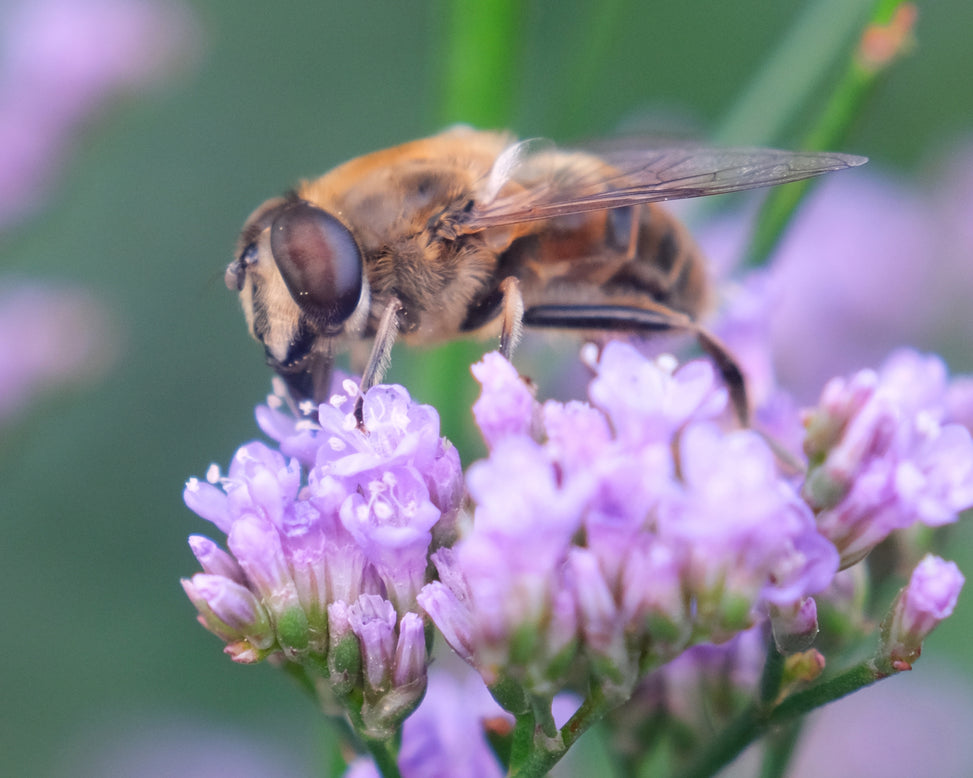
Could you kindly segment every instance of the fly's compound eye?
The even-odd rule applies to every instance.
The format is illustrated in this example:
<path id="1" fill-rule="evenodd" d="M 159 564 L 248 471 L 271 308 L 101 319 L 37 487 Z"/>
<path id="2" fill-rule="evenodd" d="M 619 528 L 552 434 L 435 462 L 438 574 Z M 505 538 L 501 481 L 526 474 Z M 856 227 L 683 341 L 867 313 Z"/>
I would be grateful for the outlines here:
<path id="1" fill-rule="evenodd" d="M 362 292 L 363 280 L 362 258 L 360 250 L 350 231 L 336 217 L 304 201 L 289 206 L 278 215 L 272 224 L 270 239 L 273 258 L 291 295 L 306 316 L 322 329 L 336 329 L 351 316 L 358 304 Z"/>

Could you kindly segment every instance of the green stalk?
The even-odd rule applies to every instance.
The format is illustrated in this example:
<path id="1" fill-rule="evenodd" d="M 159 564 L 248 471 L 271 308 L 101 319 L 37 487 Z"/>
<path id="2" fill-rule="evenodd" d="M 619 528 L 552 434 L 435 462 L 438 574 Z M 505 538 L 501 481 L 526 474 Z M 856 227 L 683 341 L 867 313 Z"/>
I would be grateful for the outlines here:
<path id="1" fill-rule="evenodd" d="M 526 759 L 515 762 L 511 759 L 511 768 L 509 774 L 510 778 L 540 778 L 546 775 L 580 737 L 609 712 L 619 704 L 618 698 L 605 694 L 601 686 L 594 686 L 580 707 L 559 731 L 556 738 L 548 738 L 539 727 L 534 726 L 530 752 Z"/>
<path id="2" fill-rule="evenodd" d="M 768 734 L 764 741 L 764 752 L 761 767 L 760 778 L 782 778 L 786 775 L 788 767 L 802 730 L 802 723 L 799 719 L 779 726 Z"/>
<path id="3" fill-rule="evenodd" d="M 759 693 L 759 701 L 761 705 L 766 706 L 772 705 L 779 695 L 783 676 L 785 661 L 784 656 L 777 648 L 775 639 L 771 636 L 768 641 L 768 649 L 760 684 Z"/>
<path id="4" fill-rule="evenodd" d="M 855 46 L 875 4 L 875 0 L 817 0 L 807 4 L 748 87 L 736 101 L 716 133 L 715 140 L 724 145 L 773 145 L 781 142 L 789 126 L 813 100 L 829 73 L 833 73 Z"/>
<path id="5" fill-rule="evenodd" d="M 875 59 L 863 44 L 863 38 L 860 34 L 844 54 L 845 63 L 841 77 L 833 87 L 822 111 L 804 135 L 800 145 L 804 149 L 830 149 L 840 147 L 850 127 L 881 77 L 905 47 L 907 36 L 903 34 L 899 40 L 898 49 L 893 46 L 883 59 Z M 779 241 L 797 208 L 813 184 L 812 179 L 775 188 L 765 200 L 758 215 L 755 229 L 745 256 L 745 263 L 752 267 L 763 265 Z M 870 0 L 871 10 L 865 34 L 877 32 L 880 28 L 893 24 L 889 37 L 895 38 L 894 19 L 903 25 L 902 14 L 910 14 L 906 7 L 912 5 L 901 0 Z M 737 132 L 732 124 L 729 131 Z"/>
<path id="6" fill-rule="evenodd" d="M 756 703 L 746 710 L 685 770 L 679 774 L 680 778 L 703 778 L 714 775 L 733 760 L 749 745 L 776 727 L 793 723 L 797 718 L 838 699 L 861 689 L 887 676 L 889 672 L 877 668 L 872 661 L 864 661 L 832 679 L 814 685 L 809 689 L 793 694 L 775 707 L 767 709 Z"/>
<path id="7" fill-rule="evenodd" d="M 437 72 L 441 74 L 439 107 L 436 125 L 465 123 L 484 128 L 504 128 L 509 121 L 516 101 L 521 61 L 522 4 L 514 0 L 445 0 L 432 6 L 436 19 L 444 28 Z M 401 374 L 401 382 L 413 389 L 416 400 L 433 405 L 440 414 L 443 434 L 457 444 L 465 462 L 481 446 L 472 432 L 470 408 L 476 396 L 477 388 L 467 366 L 479 360 L 484 352 L 496 347 L 497 343 L 456 340 L 422 354 L 392 361 Z"/>
<path id="8" fill-rule="evenodd" d="M 485 128 L 502 128 L 510 119 L 516 99 L 517 75 L 520 71 L 520 32 L 522 28 L 522 4 L 514 0 L 451 0 L 445 4 L 446 31 L 442 71 L 440 120 L 446 124 L 462 122 Z"/>

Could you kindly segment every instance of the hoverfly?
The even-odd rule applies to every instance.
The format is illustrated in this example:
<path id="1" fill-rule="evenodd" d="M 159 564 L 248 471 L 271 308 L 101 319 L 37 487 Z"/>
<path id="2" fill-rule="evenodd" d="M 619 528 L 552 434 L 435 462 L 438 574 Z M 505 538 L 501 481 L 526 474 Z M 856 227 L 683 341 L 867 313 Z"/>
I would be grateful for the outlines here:
<path id="1" fill-rule="evenodd" d="M 238 291 L 251 334 L 264 345 L 267 359 L 296 398 L 326 401 L 335 354 L 369 340 L 373 343 L 363 371 L 362 391 L 381 379 L 396 339 L 424 345 L 469 334 L 499 335 L 501 352 L 509 356 L 523 326 L 574 330 L 590 336 L 608 331 L 640 333 L 680 330 L 694 334 L 721 371 L 741 420 L 746 424 L 748 409 L 743 377 L 732 356 L 698 321 L 712 303 L 713 291 L 702 256 L 684 227 L 654 202 L 711 195 L 789 182 L 864 164 L 865 158 L 835 153 L 790 152 L 766 149 L 710 149 L 684 146 L 595 154 L 514 140 L 506 134 L 455 127 L 440 134 L 354 159 L 317 178 L 303 181 L 287 195 L 266 201 L 247 220 L 225 277 L 228 288 Z"/>

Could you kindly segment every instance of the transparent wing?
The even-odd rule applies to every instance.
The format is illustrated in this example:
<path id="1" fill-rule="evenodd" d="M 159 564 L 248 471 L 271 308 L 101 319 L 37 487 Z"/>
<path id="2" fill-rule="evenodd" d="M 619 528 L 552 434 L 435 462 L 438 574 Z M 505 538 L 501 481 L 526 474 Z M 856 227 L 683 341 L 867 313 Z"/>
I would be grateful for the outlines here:
<path id="1" fill-rule="evenodd" d="M 491 193 L 501 192 L 487 201 L 474 203 L 463 220 L 464 230 L 472 232 L 490 227 L 651 202 L 715 195 L 791 182 L 864 164 L 868 159 L 858 156 L 827 152 L 796 152 L 768 149 L 672 146 L 657 149 L 616 151 L 597 155 L 547 149 L 521 155 L 504 175 L 505 180 L 517 185 L 514 194 L 503 195 L 501 187 L 493 185 Z"/>

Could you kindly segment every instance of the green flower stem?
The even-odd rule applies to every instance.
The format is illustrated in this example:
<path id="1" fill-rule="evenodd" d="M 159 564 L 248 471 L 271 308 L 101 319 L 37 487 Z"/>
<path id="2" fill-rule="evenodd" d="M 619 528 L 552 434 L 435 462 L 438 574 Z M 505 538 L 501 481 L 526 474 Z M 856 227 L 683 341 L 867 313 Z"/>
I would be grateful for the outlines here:
<path id="1" fill-rule="evenodd" d="M 524 6 L 516 0 L 442 0 L 431 5 L 434 21 L 442 30 L 442 48 L 439 53 L 440 95 L 435 124 L 446 125 L 461 122 L 484 128 L 503 128 L 509 121 L 518 93 Z M 470 409 L 478 390 L 466 367 L 478 360 L 484 352 L 496 347 L 496 343 L 453 341 L 423 355 L 421 359 L 393 359 L 393 369 L 401 375 L 395 377 L 407 386 L 415 388 L 414 395 L 436 408 L 440 415 L 443 434 L 457 445 L 465 461 L 483 449 L 472 431 Z"/>
<path id="2" fill-rule="evenodd" d="M 530 751 L 525 760 L 519 761 L 511 760 L 510 778 L 540 778 L 548 774 L 551 769 L 583 734 L 619 704 L 617 697 L 606 695 L 601 686 L 594 686 L 580 707 L 558 732 L 558 737 L 548 738 L 539 727 L 534 726 L 532 714 L 530 718 L 533 735 L 530 745 Z M 520 716 L 516 725 L 520 727 Z"/>
<path id="3" fill-rule="evenodd" d="M 442 72 L 440 119 L 446 123 L 465 122 L 484 127 L 500 127 L 509 120 L 516 97 L 516 86 L 519 82 L 523 6 L 516 0 L 450 0 L 445 3 L 444 14 L 446 22 L 444 59 Z"/>
<path id="4" fill-rule="evenodd" d="M 765 740 L 764 752 L 761 767 L 760 778 L 783 778 L 787 773 L 787 769 L 802 730 L 802 723 L 799 719 L 778 727 L 778 728 L 768 734 Z"/>
<path id="5" fill-rule="evenodd" d="M 846 62 L 842 76 L 833 88 L 821 114 L 805 134 L 800 146 L 807 149 L 826 149 L 840 147 L 851 125 L 882 75 L 901 52 L 907 42 L 907 36 L 902 36 L 899 48 L 890 52 L 881 60 L 874 59 L 864 50 L 860 34 L 846 54 Z M 757 218 L 756 226 L 745 256 L 745 263 L 753 268 L 763 264 L 777 244 L 792 216 L 814 182 L 807 180 L 776 188 L 767 197 Z M 909 4 L 899 0 L 871 0 L 873 9 L 865 27 L 865 31 L 889 24 L 899 10 Z"/>
<path id="6" fill-rule="evenodd" d="M 512 737 L 509 766 L 511 774 L 518 774 L 522 767 L 530 761 L 532 755 L 535 727 L 533 712 L 527 712 L 516 716 Z"/>
<path id="7" fill-rule="evenodd" d="M 733 103 L 732 109 L 722 121 L 715 137 L 716 142 L 727 145 L 773 145 L 781 143 L 788 130 L 820 91 L 828 74 L 833 74 L 857 44 L 861 31 L 873 12 L 874 0 L 816 0 L 809 2 L 745 90 Z"/>
<path id="8" fill-rule="evenodd" d="M 759 688 L 759 701 L 762 706 L 771 705 L 777 698 L 780 692 L 784 669 L 785 661 L 784 655 L 778 650 L 774 639 L 771 635 L 768 641 L 768 648 Z"/>
<path id="9" fill-rule="evenodd" d="M 376 766 L 382 778 L 402 778 L 397 762 L 398 745 L 391 740 L 378 740 L 364 737 L 363 741 Z"/>
<path id="10" fill-rule="evenodd" d="M 753 705 L 743 712 L 700 756 L 689 768 L 679 774 L 681 778 L 703 778 L 714 775 L 737 756 L 748 746 L 771 729 L 794 722 L 796 718 L 867 686 L 893 673 L 892 668 L 880 668 L 871 659 L 853 667 L 841 674 L 788 697 L 777 706 L 768 708 L 761 705 Z"/>
<path id="11" fill-rule="evenodd" d="M 361 708 L 364 702 L 361 690 L 356 690 L 345 699 L 349 721 L 358 741 L 362 744 L 372 758 L 380 775 L 384 778 L 402 778 L 397 763 L 398 752 L 401 739 L 401 726 L 393 737 L 386 738 L 376 738 L 365 735 L 365 725 L 361 715 Z"/>
<path id="12" fill-rule="evenodd" d="M 617 45 L 619 31 L 627 22 L 628 0 L 600 0 L 577 9 L 579 17 L 572 29 L 566 49 L 571 52 L 559 79 L 561 88 L 550 112 L 549 126 L 558 128 L 558 138 L 562 140 L 579 136 L 591 131 L 591 98 L 603 86 L 605 75 L 604 63 L 610 60 Z"/>

